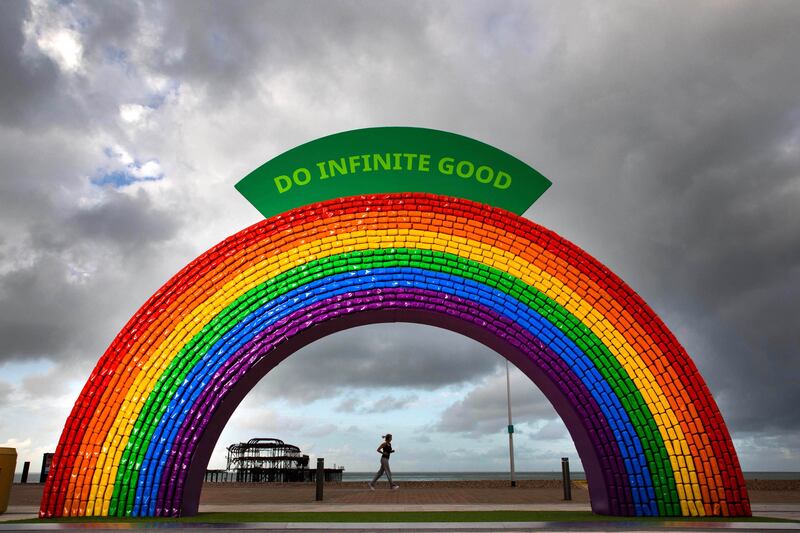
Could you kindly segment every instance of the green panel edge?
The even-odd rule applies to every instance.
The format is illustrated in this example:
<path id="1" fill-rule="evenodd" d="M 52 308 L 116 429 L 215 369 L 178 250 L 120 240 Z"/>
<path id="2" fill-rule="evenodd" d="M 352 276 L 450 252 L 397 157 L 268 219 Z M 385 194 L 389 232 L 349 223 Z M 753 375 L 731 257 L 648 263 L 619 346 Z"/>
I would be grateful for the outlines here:
<path id="1" fill-rule="evenodd" d="M 336 198 L 382 193 L 421 192 L 462 198 L 497 207 L 522 215 L 550 186 L 551 182 L 536 170 L 514 156 L 487 144 L 458 134 L 432 129 L 412 127 L 373 127 L 342 132 L 314 140 L 287 151 L 265 163 L 239 181 L 234 187 L 267 218 L 294 208 Z"/>

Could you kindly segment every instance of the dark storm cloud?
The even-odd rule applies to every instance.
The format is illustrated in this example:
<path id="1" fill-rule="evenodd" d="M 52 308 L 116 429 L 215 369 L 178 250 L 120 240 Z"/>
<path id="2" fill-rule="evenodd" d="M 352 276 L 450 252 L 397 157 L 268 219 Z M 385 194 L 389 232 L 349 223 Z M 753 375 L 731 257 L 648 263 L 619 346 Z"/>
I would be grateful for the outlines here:
<path id="1" fill-rule="evenodd" d="M 325 397 L 350 387 L 365 389 L 392 387 L 410 387 L 429 390 L 448 385 L 466 382 L 484 375 L 494 369 L 499 362 L 497 354 L 482 345 L 453 333 L 434 328 L 397 323 L 369 326 L 341 332 L 305 347 L 280 364 L 259 385 L 258 394 L 267 397 L 281 396 L 296 402 L 306 402 Z M 346 410 L 380 412 L 380 401 L 366 406 L 344 400 L 339 408 Z M 407 394 L 401 398 L 393 397 L 388 401 L 393 408 L 398 408 L 410 400 Z"/>
<path id="2" fill-rule="evenodd" d="M 23 31 L 23 21 L 29 16 L 29 7 L 24 0 L 12 0 L 7 2 L 0 2 L 0 74 L 0 122 L 16 124 L 31 119 L 46 120 L 43 116 L 36 117 L 39 113 L 39 107 L 46 104 L 51 98 L 60 98 L 57 89 L 58 67 L 47 58 L 25 61 L 23 55 L 24 36 Z M 59 106 L 48 106 L 48 112 L 56 112 Z"/>
<path id="3" fill-rule="evenodd" d="M 89 185 L 90 176 L 107 163 L 97 137 L 125 137 L 114 124 L 118 121 L 118 107 L 132 86 L 141 86 L 140 82 L 120 79 L 120 72 L 107 69 L 107 61 L 90 45 L 77 72 L 63 72 L 57 63 L 39 49 L 36 40 L 55 28 L 79 29 L 67 11 L 87 6 L 59 4 L 39 9 L 20 2 L 2 2 L 0 8 L 0 211 L 0 361 L 38 358 L 56 361 L 60 370 L 89 368 L 138 304 L 170 274 L 158 262 L 170 261 L 171 251 L 154 249 L 175 236 L 180 226 L 181 214 L 154 203 L 152 194 L 144 190 L 130 194 Z M 113 33 L 124 39 L 123 25 L 94 24 L 95 18 L 79 13 L 96 38 Z M 35 390 L 47 376 L 27 380 Z M 32 26 L 26 43 L 26 26 Z M 99 3 L 92 8 L 106 11 Z"/>
<path id="4" fill-rule="evenodd" d="M 398 59 L 396 51 L 403 47 L 411 60 L 420 40 L 408 32 L 423 33 L 426 22 L 426 11 L 408 3 L 385 4 L 379 8 L 366 9 L 362 3 L 274 2 L 242 1 L 234 3 L 178 1 L 163 3 L 93 3 L 84 6 L 86 57 L 98 62 L 113 59 L 125 64 L 129 72 L 157 74 L 206 91 L 208 110 L 237 105 L 233 98 L 249 98 L 261 94 L 269 98 L 273 90 L 272 84 L 263 82 L 263 77 L 291 73 L 304 77 L 306 90 L 314 89 L 316 103 L 326 103 L 333 106 L 341 102 L 327 98 L 327 91 L 336 91 L 345 76 L 356 75 L 361 62 L 378 54 L 387 69 L 396 68 Z M 160 104 L 158 97 L 153 94 L 149 104 Z"/>
<path id="5" fill-rule="evenodd" d="M 137 248 L 144 244 L 164 242 L 174 235 L 179 225 L 178 219 L 164 211 L 154 208 L 148 194 L 141 190 L 134 196 L 108 190 L 108 200 L 99 205 L 79 210 L 70 218 L 70 222 L 74 223 L 76 231 L 87 238 L 113 242 Z"/>
<path id="6" fill-rule="evenodd" d="M 158 7 L 153 4 L 148 6 L 135 2 L 92 2 L 84 7 L 88 11 L 87 22 L 84 31 L 87 54 L 101 61 L 110 57 L 114 59 L 121 60 L 127 57 L 126 50 L 133 45 L 135 40 L 141 36 L 142 25 L 147 23 L 147 17 L 153 15 L 158 11 Z"/>
<path id="7" fill-rule="evenodd" d="M 0 129 L 3 166 L 0 170 L 0 331 L 3 359 L 29 353 L 64 360 L 76 344 L 92 362 L 131 311 L 169 275 L 158 244 L 177 237 L 185 227 L 207 229 L 230 213 L 198 211 L 192 224 L 151 200 L 105 192 L 97 202 L 77 206 L 88 194 L 82 186 L 101 162 L 88 146 L 96 133 L 176 153 L 187 169 L 182 204 L 215 205 L 202 196 L 204 181 L 236 180 L 211 172 L 194 178 L 196 160 L 226 160 L 235 164 L 333 132 L 370 125 L 405 124 L 452 130 L 490 143 L 526 160 L 555 182 L 529 215 L 582 246 L 633 286 L 664 319 L 696 361 L 734 431 L 795 435 L 800 427 L 800 389 L 795 384 L 800 365 L 800 119 L 800 4 L 793 2 L 686 3 L 561 4 L 505 3 L 231 3 L 201 2 L 72 4 L 51 10 L 81 10 L 84 72 L 70 77 L 44 54 L 24 53 L 23 21 L 31 22 L 32 10 L 20 2 L 0 2 Z M 264 391 L 298 401 L 324 397 L 346 387 L 434 387 L 477 380 L 496 369 L 497 356 L 471 343 L 437 332 L 385 327 L 352 331 L 315 344 L 284 362 L 263 384 Z M 118 124 L 118 106 L 129 102 L 174 112 L 164 130 L 138 135 Z M 447 424 L 469 412 L 476 425 L 450 431 L 476 431 L 503 418 L 497 407 L 483 408 L 477 392 L 449 411 Z M 64 334 L 93 318 L 98 325 L 81 340 Z M 181 129 L 199 115 L 211 131 L 205 136 Z M 84 279 L 83 274 L 102 264 L 127 268 Z M 171 107 L 165 101 L 165 90 L 194 103 Z M 42 125 L 66 132 L 66 139 L 39 135 Z M 213 244 L 184 238 L 184 247 L 203 249 Z M 104 320 L 101 311 L 116 308 L 120 317 Z M 254 126 L 236 128 L 256 116 Z M 531 416 L 548 416 L 532 407 Z"/>
<path id="8" fill-rule="evenodd" d="M 48 194 L 35 190 L 0 199 L 6 228 L 18 228 L 0 243 L 0 257 L 4 267 L 0 274 L 0 361 L 27 358 L 42 358 L 56 361 L 76 357 L 87 360 L 99 357 L 114 333 L 107 327 L 120 327 L 127 317 L 119 315 L 130 311 L 145 298 L 140 287 L 152 286 L 152 280 L 137 278 L 138 274 L 152 272 L 147 253 L 174 236 L 179 226 L 179 215 L 154 206 L 148 194 L 143 190 L 131 196 L 107 189 L 101 201 L 82 207 L 63 205 Z M 32 201 L 25 208 L 14 204 L 14 198 L 26 197 Z"/>
<path id="9" fill-rule="evenodd" d="M 800 402 L 800 390 L 793 382 L 800 365 L 800 211 L 800 92 L 800 53 L 800 40 L 794 28 L 800 21 L 800 5 L 788 3 L 769 4 L 757 13 L 738 3 L 687 10 L 688 4 L 639 5 L 633 10 L 600 19 L 608 32 L 583 58 L 567 55 L 563 68 L 568 73 L 554 78 L 570 105 L 549 107 L 548 123 L 554 126 L 552 144 L 564 159 L 553 168 L 552 202 L 543 201 L 539 220 L 562 231 L 628 280 L 679 334 L 721 404 L 729 424 L 736 430 L 798 430 L 800 413 L 786 407 Z M 649 20 L 647 34 L 632 33 L 639 17 Z M 602 73 L 584 62 L 603 65 Z M 563 212 L 580 214 L 572 222 Z"/>
<path id="10" fill-rule="evenodd" d="M 53 372 L 64 376 L 73 368 L 84 370 L 91 366 L 132 311 L 169 273 L 157 264 L 172 254 L 153 249 L 174 237 L 181 225 L 181 214 L 154 203 L 152 194 L 145 189 L 130 193 L 90 185 L 90 177 L 109 162 L 90 125 L 115 124 L 118 104 L 127 86 L 100 71 L 105 66 L 88 61 L 77 72 L 66 73 L 37 47 L 35 40 L 51 29 L 47 24 L 70 28 L 69 6 L 60 5 L 38 11 L 23 3 L 5 2 L 0 5 L 0 62 L 2 66 L 0 103 L 0 228 L 0 362 L 24 359 L 48 359 L 58 363 Z M 40 390 L 52 373 L 27 379 L 30 390 Z M 34 25 L 31 41 L 25 42 L 25 25 Z M 120 132 L 114 127 L 100 135 L 116 136 Z"/>

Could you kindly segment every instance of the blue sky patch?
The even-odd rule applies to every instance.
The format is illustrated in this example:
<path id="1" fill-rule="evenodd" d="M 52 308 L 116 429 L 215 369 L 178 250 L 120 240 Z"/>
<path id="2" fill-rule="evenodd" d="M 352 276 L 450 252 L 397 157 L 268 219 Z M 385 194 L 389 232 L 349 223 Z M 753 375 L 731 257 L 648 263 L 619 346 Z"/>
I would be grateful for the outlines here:
<path id="1" fill-rule="evenodd" d="M 92 184 L 100 186 L 105 186 L 109 185 L 115 188 L 121 188 L 137 182 L 148 181 L 158 181 L 163 179 L 163 174 L 156 176 L 138 177 L 126 170 L 117 170 L 97 175 L 90 180 Z"/>
<path id="2" fill-rule="evenodd" d="M 97 169 L 94 176 L 90 180 L 92 184 L 99 186 L 110 186 L 116 188 L 122 188 L 137 182 L 158 181 L 164 178 L 164 174 L 157 159 L 153 159 L 143 162 L 134 158 L 120 147 L 105 147 L 102 153 L 110 160 L 108 165 Z"/>

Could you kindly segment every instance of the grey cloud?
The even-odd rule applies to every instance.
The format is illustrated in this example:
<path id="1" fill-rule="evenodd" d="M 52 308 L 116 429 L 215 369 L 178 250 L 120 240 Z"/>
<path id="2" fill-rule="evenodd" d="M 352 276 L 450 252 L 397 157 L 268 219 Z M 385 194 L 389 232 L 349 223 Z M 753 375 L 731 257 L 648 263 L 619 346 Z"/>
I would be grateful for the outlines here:
<path id="1" fill-rule="evenodd" d="M 383 413 L 391 411 L 395 411 L 403 408 L 417 400 L 418 396 L 413 394 L 400 397 L 389 395 L 384 396 L 377 400 L 369 406 L 365 407 L 363 412 L 368 413 Z"/>
<path id="2" fill-rule="evenodd" d="M 432 442 L 432 440 L 430 436 L 426 434 L 423 434 L 419 435 L 415 435 L 414 438 L 414 442 L 418 444 L 427 444 Z"/>
<path id="3" fill-rule="evenodd" d="M 31 41 L 27 43 L 23 27 L 33 22 L 35 12 L 27 2 L 12 0 L 0 5 L 0 72 L 0 125 L 38 133 L 54 129 L 87 132 L 101 123 L 108 127 L 115 121 L 119 95 L 125 94 L 132 83 L 120 83 L 124 78 L 113 79 L 109 70 L 96 78 L 79 73 L 64 74 L 57 64 L 37 47 L 39 25 L 33 24 Z M 37 11 L 42 22 L 51 22 L 54 28 L 73 30 L 90 20 L 83 11 L 86 5 L 50 2 Z"/>
<path id="4" fill-rule="evenodd" d="M 50 398 L 62 395 L 66 389 L 67 378 L 75 373 L 68 368 L 69 364 L 56 364 L 49 370 L 40 374 L 29 375 L 22 380 L 22 388 L 27 395 L 31 398 Z"/>
<path id="5" fill-rule="evenodd" d="M 94 343 L 98 339 L 91 333 L 86 333 L 99 317 L 96 312 L 101 301 L 106 301 L 107 296 L 94 293 L 98 286 L 94 283 L 83 284 L 78 280 L 70 281 L 70 265 L 56 257 L 38 258 L 31 267 L 14 271 L 0 276 L 0 337 L 3 341 L 0 353 L 0 360 L 31 358 L 60 359 L 76 355 L 74 351 L 94 345 L 95 360 L 102 352 L 102 348 Z"/>
<path id="6" fill-rule="evenodd" d="M 800 300 L 800 220 L 796 206 L 800 200 L 800 152 L 798 138 L 800 55 L 792 53 L 800 44 L 794 28 L 800 20 L 800 5 L 778 2 L 756 15 L 743 3 L 698 7 L 683 3 L 642 5 L 609 11 L 589 9 L 568 22 L 566 12 L 551 11 L 559 28 L 586 27 L 584 32 L 555 31 L 545 62 L 552 66 L 546 79 L 533 84 L 507 86 L 508 104 L 495 109 L 499 120 L 509 125 L 508 134 L 497 134 L 493 141 L 509 147 L 553 179 L 555 184 L 531 211 L 534 218 L 585 248 L 632 285 L 663 316 L 701 369 L 733 430 L 800 428 L 800 414 L 786 406 L 800 402 L 800 390 L 792 383 L 798 363 Z M 533 60 L 519 65 L 529 79 L 537 79 Z M 528 108 L 529 121 L 516 121 L 509 113 Z M 642 18 L 648 20 L 646 35 L 632 30 Z"/>
<path id="7" fill-rule="evenodd" d="M 97 62 L 108 59 L 108 55 L 116 51 L 124 53 L 126 49 L 135 44 L 136 39 L 141 38 L 141 25 L 147 24 L 147 16 L 151 18 L 159 10 L 153 3 L 149 6 L 136 2 L 93 2 L 84 7 L 88 10 L 84 32 L 85 49 L 87 54 L 94 57 Z M 116 59 L 124 60 L 125 56 Z"/>
<path id="8" fill-rule="evenodd" d="M 0 17 L 0 62 L 2 66 L 0 105 L 0 222 L 3 234 L 0 241 L 0 361 L 30 357 L 81 362 L 80 369 L 93 363 L 128 316 L 170 273 L 174 250 L 153 248 L 175 237 L 182 223 L 181 211 L 165 209 L 163 197 L 156 203 L 146 189 L 132 195 L 90 186 L 88 177 L 105 162 L 101 149 L 109 138 L 125 137 L 115 126 L 91 132 L 91 125 L 116 124 L 118 97 L 131 83 L 112 83 L 100 65 L 87 60 L 83 73 L 67 76 L 31 43 L 26 49 L 22 27 L 32 21 L 35 11 L 23 3 L 3 2 Z M 71 8 L 79 11 L 87 6 L 54 5 L 36 12 L 57 26 L 79 16 L 67 13 Z"/>
<path id="9" fill-rule="evenodd" d="M 353 398 L 345 398 L 337 405 L 336 410 L 340 412 L 351 413 L 371 414 L 376 413 L 383 413 L 401 409 L 412 403 L 418 399 L 417 394 L 412 394 L 399 397 L 392 395 L 385 395 L 378 399 L 373 401 L 364 401 Z"/>
<path id="10" fill-rule="evenodd" d="M 6 405 L 11 397 L 14 390 L 14 386 L 12 384 L 2 380 L 0 380 L 0 405 Z"/>
<path id="11" fill-rule="evenodd" d="M 496 433 L 504 430 L 507 425 L 507 393 L 505 371 L 489 376 L 463 398 L 444 410 L 439 421 L 431 429 L 442 432 L 481 435 Z M 511 386 L 512 416 L 515 425 L 529 424 L 544 419 L 558 418 L 553 408 L 538 388 L 526 376 L 514 370 Z"/>
<path id="12" fill-rule="evenodd" d="M 80 12 L 86 60 L 107 75 L 105 80 L 84 80 L 88 87 L 98 85 L 94 103 L 110 110 L 122 101 L 122 95 L 132 95 L 131 86 L 141 91 L 147 87 L 141 80 L 148 76 L 164 76 L 179 84 L 187 84 L 206 93 L 204 107 L 214 113 L 222 107 L 234 107 L 239 99 L 260 96 L 271 98 L 278 87 L 271 82 L 277 76 L 288 74 L 303 77 L 306 88 L 314 87 L 316 102 L 337 106 L 338 86 L 367 74 L 362 67 L 374 64 L 391 74 L 402 62 L 406 67 L 415 66 L 417 51 L 424 53 L 426 10 L 419 5 L 399 2 L 375 8 L 351 2 L 333 4 L 310 2 L 239 2 L 234 5 L 207 1 L 196 2 L 180 1 L 164 3 L 92 3 L 73 8 Z M 139 103 L 160 104 L 157 95 L 150 94 L 151 102 L 139 94 Z M 398 49 L 405 50 L 401 58 L 395 53 Z"/>
<path id="13" fill-rule="evenodd" d="M 529 431 L 530 438 L 536 442 L 571 439 L 571 438 L 564 424 L 559 418 L 549 420 L 533 431 Z"/>
<path id="14" fill-rule="evenodd" d="M 148 194 L 142 189 L 133 197 L 108 188 L 106 201 L 98 205 L 80 209 L 73 214 L 70 220 L 83 238 L 107 241 L 139 249 L 145 244 L 156 244 L 173 238 L 180 225 L 180 220 L 173 214 L 154 206 Z"/>
<path id="15" fill-rule="evenodd" d="M 792 471 L 800 461 L 800 436 L 795 432 L 784 432 L 768 434 L 758 430 L 758 432 L 742 432 L 734 441 L 737 452 L 741 461 L 744 456 L 749 464 L 748 469 L 754 471 Z"/>
<path id="16" fill-rule="evenodd" d="M 0 276 L 0 335 L 3 340 L 0 356 L 4 360 L 31 356 L 44 358 L 52 354 L 57 354 L 65 348 L 64 341 L 74 333 L 71 329 L 80 325 L 73 321 L 81 307 L 77 306 L 78 294 L 81 290 L 78 286 L 66 282 L 67 274 L 67 265 L 54 257 L 45 257 L 37 260 L 30 268 L 16 270 Z"/>
<path id="17" fill-rule="evenodd" d="M 364 389 L 391 387 L 411 387 L 430 390 L 447 385 L 466 382 L 489 373 L 500 362 L 497 354 L 477 343 L 459 335 L 434 328 L 397 323 L 368 326 L 341 332 L 307 346 L 290 357 L 273 370 L 258 386 L 256 394 L 265 397 L 283 397 L 295 402 L 306 402 L 333 395 L 349 387 Z M 339 408 L 366 410 L 380 409 L 380 405 L 363 405 L 345 400 Z M 391 405 L 398 405 L 401 399 L 393 401 Z"/>
<path id="18" fill-rule="evenodd" d="M 53 215 L 59 212 L 44 204 L 36 221 L 30 223 L 28 235 L 22 235 L 20 245 L 29 257 L 19 265 L 0 275 L 0 338 L 4 341 L 0 350 L 0 360 L 28 357 L 55 359 L 90 354 L 96 359 L 110 340 L 107 329 L 98 327 L 110 323 L 119 326 L 126 318 L 118 315 L 131 311 L 136 301 L 127 301 L 132 287 L 126 279 L 141 268 L 147 271 L 153 266 L 141 263 L 141 255 L 174 235 L 178 227 L 176 215 L 152 206 L 145 192 L 132 197 L 109 191 L 105 201 L 93 207 L 78 210 L 62 218 Z M 140 295 L 136 299 L 140 305 L 145 296 Z M 146 287 L 150 280 L 138 280 Z"/>
<path id="19" fill-rule="evenodd" d="M 79 131 L 70 136 L 59 130 L 30 134 L 0 126 L 0 157 L 4 161 L 0 174 L 0 265 L 0 360 L 38 358 L 81 363 L 75 368 L 86 368 L 100 356 L 113 336 L 137 306 L 171 273 L 173 250 L 164 248 L 164 243 L 175 237 L 182 222 L 182 215 L 155 203 L 151 194 L 145 190 L 130 194 L 90 186 L 87 176 L 103 157 L 96 142 Z"/>
<path id="20" fill-rule="evenodd" d="M 164 258 L 145 258 L 123 245 L 148 230 L 155 244 L 179 238 L 182 221 L 143 199 L 106 197 L 108 204 L 78 211 L 75 206 L 85 192 L 76 182 L 96 167 L 86 146 L 107 137 L 152 149 L 147 158 L 174 153 L 186 176 L 181 205 L 216 206 L 202 190 L 218 192 L 231 166 L 242 171 L 254 159 L 329 133 L 368 125 L 407 124 L 456 131 L 496 145 L 532 164 L 555 182 L 528 215 L 582 246 L 630 283 L 675 331 L 709 383 L 734 433 L 764 430 L 778 438 L 798 432 L 800 391 L 792 380 L 798 374 L 800 257 L 800 160 L 800 53 L 800 4 L 793 2 L 702 4 L 687 1 L 658 4 L 569 4 L 491 3 L 333 4 L 103 3 L 71 7 L 85 12 L 85 75 L 67 80 L 46 56 L 22 57 L 22 22 L 31 16 L 24 3 L 0 2 L 0 116 L 4 166 L 0 171 L 0 299 L 0 339 L 10 339 L 14 353 L 94 358 L 132 310 L 181 264 L 176 255 L 144 243 L 141 254 L 164 253 Z M 496 368 L 496 356 L 436 332 L 403 336 L 376 329 L 333 336 L 289 358 L 258 389 L 299 402 L 324 397 L 346 387 L 431 387 L 476 381 Z M 156 110 L 167 118 L 158 131 L 135 132 L 118 125 L 117 105 L 151 98 L 148 76 L 164 76 L 183 100 Z M 68 272 L 67 258 L 78 255 L 83 263 L 128 264 L 124 272 L 82 285 L 58 285 Z M 87 322 L 77 310 L 114 308 L 115 319 L 94 315 L 92 341 L 65 338 L 62 333 Z M 191 224 L 208 234 L 240 217 L 231 210 Z M 184 236 L 184 249 L 209 247 Z M 107 59 L 109 48 L 125 55 L 117 63 Z M 52 130 L 65 131 L 73 140 L 53 139 Z M 117 207 L 130 223 L 112 220 Z"/>
<path id="21" fill-rule="evenodd" d="M 68 3 L 50 1 L 35 9 L 27 2 L 13 0 L 0 4 L 0 72 L 0 125 L 25 131 L 40 133 L 55 129 L 90 134 L 102 131 L 124 136 L 125 132 L 118 123 L 119 104 L 138 103 L 150 105 L 155 91 L 148 80 L 159 73 L 145 64 L 131 64 L 130 52 L 149 40 L 151 21 L 139 15 L 144 7 L 132 2 Z M 80 36 L 81 63 L 76 72 L 64 72 L 39 46 L 37 41 L 45 33 L 54 30 L 77 31 Z M 29 26 L 30 39 L 26 43 L 25 25 Z"/>
<path id="22" fill-rule="evenodd" d="M 359 400 L 355 398 L 345 398 L 337 405 L 336 410 L 340 412 L 351 413 L 356 412 L 360 404 Z"/>
<path id="23" fill-rule="evenodd" d="M 796 297 L 800 279 L 800 217 L 795 207 L 800 201 L 800 153 L 797 149 L 800 101 L 794 88 L 800 81 L 800 57 L 784 53 L 789 42 L 799 43 L 791 28 L 800 20 L 798 5 L 767 9 L 753 18 L 744 4 L 733 4 L 717 21 L 701 11 L 703 34 L 686 33 L 670 43 L 669 57 L 661 49 L 645 45 L 623 52 L 622 59 L 637 61 L 636 78 L 624 75 L 617 81 L 584 79 L 584 90 L 602 95 L 558 116 L 562 123 L 585 123 L 582 133 L 570 139 L 571 127 L 560 140 L 562 150 L 579 150 L 578 142 L 599 138 L 603 153 L 589 159 L 595 166 L 588 173 L 601 171 L 604 179 L 589 185 L 598 207 L 618 216 L 596 216 L 597 227 L 617 236 L 630 248 L 615 260 L 642 283 L 633 285 L 676 320 L 671 326 L 689 329 L 687 347 L 722 402 L 723 409 L 734 430 L 774 426 L 800 428 L 800 415 L 783 407 L 800 401 L 800 392 L 786 368 L 797 368 L 800 333 L 793 317 L 800 316 L 800 300 Z M 651 37 L 665 42 L 672 13 L 666 13 L 664 22 L 651 28 Z M 691 62 L 677 62 L 671 54 L 689 53 L 697 49 Z M 780 399 L 760 387 L 785 391 Z M 617 147 L 604 146 L 609 135 Z"/>
<path id="24" fill-rule="evenodd" d="M 39 122 L 49 119 L 49 113 L 59 113 L 65 110 L 66 106 L 46 106 L 48 113 L 41 113 L 38 107 L 46 105 L 50 99 L 60 100 L 57 90 L 58 67 L 45 57 L 26 61 L 23 57 L 23 48 L 25 40 L 22 28 L 23 21 L 29 16 L 29 7 L 24 0 L 12 0 L 0 3 L 0 83 L 0 123 L 16 123 L 34 119 Z"/>
<path id="25" fill-rule="evenodd" d="M 153 67 L 169 76 L 194 82 L 208 88 L 215 99 L 226 100 L 234 96 L 271 88 L 262 86 L 256 81 L 260 76 L 302 71 L 319 91 L 327 85 L 342 83 L 341 74 L 351 74 L 367 57 L 385 53 L 387 63 L 398 61 L 397 52 L 401 45 L 410 54 L 417 47 L 416 40 L 408 32 L 422 34 L 425 18 L 415 5 L 406 3 L 384 4 L 380 9 L 370 8 L 358 3 L 321 4 L 314 2 L 273 3 L 247 2 L 240 4 L 238 9 L 214 2 L 175 2 L 164 4 L 161 48 L 152 57 Z"/>

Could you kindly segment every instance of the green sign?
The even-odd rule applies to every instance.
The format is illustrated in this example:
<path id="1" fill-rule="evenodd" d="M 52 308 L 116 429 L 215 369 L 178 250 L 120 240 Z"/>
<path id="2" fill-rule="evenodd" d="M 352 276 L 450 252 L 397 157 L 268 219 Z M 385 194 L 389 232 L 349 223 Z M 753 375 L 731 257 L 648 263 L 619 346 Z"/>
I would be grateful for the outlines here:
<path id="1" fill-rule="evenodd" d="M 236 189 L 267 218 L 297 207 L 340 197 L 399 192 L 423 192 L 463 198 L 502 208 L 520 215 L 552 185 L 550 181 L 524 162 L 494 147 L 464 136 L 437 130 L 407 127 L 378 127 L 348 131 L 317 139 L 290 150 L 263 164 L 236 184 Z"/>

